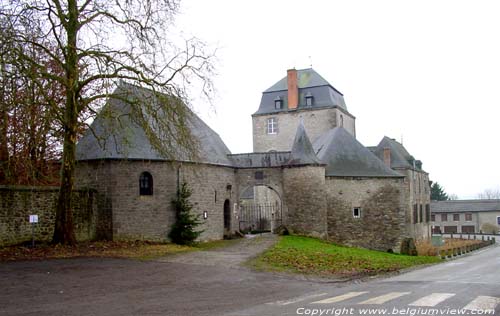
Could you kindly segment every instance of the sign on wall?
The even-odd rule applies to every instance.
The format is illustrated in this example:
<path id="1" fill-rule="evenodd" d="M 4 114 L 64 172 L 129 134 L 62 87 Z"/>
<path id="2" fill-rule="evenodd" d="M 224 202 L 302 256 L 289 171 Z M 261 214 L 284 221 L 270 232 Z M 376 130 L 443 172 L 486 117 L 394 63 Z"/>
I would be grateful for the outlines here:
<path id="1" fill-rule="evenodd" d="M 29 215 L 29 222 L 32 223 L 38 223 L 38 215 Z"/>

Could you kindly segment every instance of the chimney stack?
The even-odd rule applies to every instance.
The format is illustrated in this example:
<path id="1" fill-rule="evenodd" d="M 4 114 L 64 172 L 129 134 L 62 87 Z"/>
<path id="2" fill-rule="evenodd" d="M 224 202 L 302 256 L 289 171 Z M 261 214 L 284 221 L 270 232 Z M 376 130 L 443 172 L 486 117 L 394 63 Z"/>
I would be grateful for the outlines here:
<path id="1" fill-rule="evenodd" d="M 389 147 L 385 147 L 383 150 L 383 158 L 384 164 L 390 168 L 391 166 L 391 151 Z"/>
<path id="2" fill-rule="evenodd" d="M 297 70 L 295 69 L 290 69 L 288 70 L 287 71 L 287 77 L 288 99 L 288 109 L 296 109 L 298 106 L 298 89 L 297 74 Z"/>

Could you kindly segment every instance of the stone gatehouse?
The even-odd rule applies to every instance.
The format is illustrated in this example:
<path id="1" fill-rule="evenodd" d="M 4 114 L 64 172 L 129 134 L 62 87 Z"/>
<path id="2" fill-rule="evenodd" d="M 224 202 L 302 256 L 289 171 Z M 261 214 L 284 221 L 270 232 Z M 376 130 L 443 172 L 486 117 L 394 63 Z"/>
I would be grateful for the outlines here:
<path id="1" fill-rule="evenodd" d="M 87 132 L 77 145 L 77 183 L 96 189 L 98 210 L 109 220 L 100 235 L 113 239 L 165 240 L 175 217 L 171 204 L 180 183 L 187 182 L 193 191 L 194 211 L 203 219 L 201 240 L 222 239 L 224 235 L 242 229 L 245 202 L 260 208 L 266 202 L 279 205 L 279 214 L 273 209 L 271 221 L 277 220 L 294 233 L 319 237 L 344 244 L 382 250 L 398 251 L 403 238 L 424 238 L 428 236 L 430 216 L 428 208 L 430 194 L 428 176 L 421 168 L 421 162 L 414 159 L 400 143 L 385 136 L 378 146 L 365 147 L 355 139 L 355 117 L 348 112 L 342 94 L 312 69 L 288 71 L 285 77 L 263 93 L 260 107 L 253 117 L 254 153 L 231 154 L 219 136 L 194 114 L 189 114 L 188 125 L 198 145 L 198 158 L 188 158 L 180 154 L 167 159 L 152 148 L 144 131 L 128 117 L 130 109 L 120 100 L 111 98 L 105 107 L 123 115 L 122 120 L 111 135 L 105 132 L 112 121 L 104 116 L 98 116 L 92 126 L 93 132 Z M 140 96 L 153 94 L 148 90 L 123 84 L 116 89 Z"/>

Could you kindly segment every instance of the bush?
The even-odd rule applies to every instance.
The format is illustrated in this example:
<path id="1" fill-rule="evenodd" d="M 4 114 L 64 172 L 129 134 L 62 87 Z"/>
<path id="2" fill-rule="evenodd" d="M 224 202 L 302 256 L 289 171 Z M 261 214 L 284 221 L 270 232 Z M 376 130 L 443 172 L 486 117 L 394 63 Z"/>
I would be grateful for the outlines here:
<path id="1" fill-rule="evenodd" d="M 413 238 L 404 238 L 401 244 L 401 248 L 400 253 L 404 255 L 416 256 L 418 255 L 416 246 Z"/>
<path id="2" fill-rule="evenodd" d="M 185 182 L 183 183 L 177 194 L 177 198 L 172 201 L 174 207 L 176 212 L 176 221 L 173 225 L 169 235 L 170 239 L 175 243 L 181 245 L 190 245 L 196 240 L 203 231 L 195 231 L 196 227 L 202 223 L 199 219 L 199 215 L 195 215 L 191 213 L 193 205 L 190 203 L 189 199 L 192 193 Z"/>

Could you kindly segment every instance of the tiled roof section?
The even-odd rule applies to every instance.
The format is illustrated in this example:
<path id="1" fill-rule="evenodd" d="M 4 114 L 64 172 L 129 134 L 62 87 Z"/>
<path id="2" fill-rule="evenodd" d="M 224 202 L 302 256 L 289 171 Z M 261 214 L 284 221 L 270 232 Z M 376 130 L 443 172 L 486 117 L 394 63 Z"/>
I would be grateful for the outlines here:
<path id="1" fill-rule="evenodd" d="M 187 125 L 195 141 L 198 145 L 198 151 L 197 158 L 190 157 L 179 143 L 172 144 L 174 149 L 169 157 L 165 157 L 155 150 L 146 134 L 145 130 L 131 118 L 132 107 L 125 101 L 111 97 L 91 125 L 91 130 L 87 130 L 77 145 L 77 160 L 112 159 L 169 160 L 190 161 L 222 165 L 232 165 L 227 156 L 230 152 L 220 137 L 196 115 L 188 109 Z M 121 83 L 115 91 L 114 95 L 131 96 L 140 100 L 151 98 L 159 102 L 152 91 L 128 84 Z"/>
<path id="2" fill-rule="evenodd" d="M 461 200 L 439 201 L 431 201 L 431 211 L 437 213 L 448 213 L 471 212 L 491 212 L 495 211 L 500 212 L 500 199 L 484 200 L 477 199 L 475 200 Z"/>
<path id="3" fill-rule="evenodd" d="M 321 164 L 321 162 L 316 155 L 313 149 L 313 147 L 306 133 L 305 128 L 302 122 L 300 122 L 298 127 L 292 148 L 289 161 L 286 163 L 289 165 L 298 165 L 317 164 Z"/>
<path id="4" fill-rule="evenodd" d="M 315 71 L 311 68 L 307 69 L 297 70 L 297 74 L 299 99 L 298 109 L 310 109 L 330 107 L 339 107 L 347 111 L 347 107 L 344 100 L 343 94 L 336 89 Z M 264 114 L 282 112 L 288 111 L 287 77 L 286 76 L 264 92 L 263 91 L 261 102 L 258 110 L 255 115 Z M 283 99 L 283 105 L 281 109 L 275 109 L 275 99 Z M 311 95 L 313 99 L 313 106 L 306 106 L 306 96 Z"/>
<path id="5" fill-rule="evenodd" d="M 252 153 L 232 154 L 228 156 L 232 163 L 234 167 L 241 168 L 252 168 L 273 167 L 277 167 L 285 165 L 290 158 L 290 151 L 283 152 L 274 152 Z"/>
<path id="6" fill-rule="evenodd" d="M 337 127 L 324 134 L 315 141 L 313 145 L 316 154 L 323 163 L 327 164 L 326 171 L 326 176 L 342 176 L 365 177 L 403 177 L 402 175 L 394 171 L 388 167 L 368 149 L 356 140 L 351 134 L 341 127 Z"/>
<path id="7" fill-rule="evenodd" d="M 413 168 L 413 161 L 415 160 L 413 156 L 408 153 L 404 146 L 395 140 L 385 136 L 381 141 L 375 148 L 373 147 L 370 148 L 382 161 L 383 159 L 383 154 L 384 148 L 389 148 L 391 153 L 391 168 Z"/>

